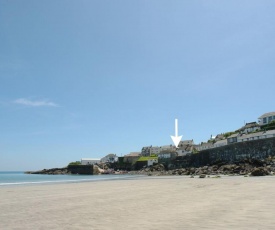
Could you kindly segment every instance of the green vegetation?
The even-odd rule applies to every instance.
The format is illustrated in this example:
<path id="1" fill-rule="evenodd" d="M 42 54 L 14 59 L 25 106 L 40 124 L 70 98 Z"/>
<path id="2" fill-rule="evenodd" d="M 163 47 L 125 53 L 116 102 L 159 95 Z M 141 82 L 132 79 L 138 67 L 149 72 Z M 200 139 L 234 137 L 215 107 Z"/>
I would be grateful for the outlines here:
<path id="1" fill-rule="evenodd" d="M 144 156 L 140 157 L 137 161 L 139 162 L 144 161 L 146 161 L 154 159 L 158 159 L 158 157 L 154 155 L 146 157 Z"/>
<path id="2" fill-rule="evenodd" d="M 223 134 L 225 138 L 227 138 L 233 134 L 238 133 L 236 132 L 228 132 Z"/>
<path id="3" fill-rule="evenodd" d="M 192 154 L 196 154 L 200 152 L 195 148 L 192 149 Z"/>
<path id="4" fill-rule="evenodd" d="M 275 120 L 271 121 L 269 124 L 262 126 L 262 131 L 263 131 L 266 130 L 264 131 L 270 130 L 274 130 L 275 128 Z"/>
<path id="5" fill-rule="evenodd" d="M 74 162 L 70 162 L 68 165 L 68 166 L 73 165 L 81 165 L 81 162 L 80 161 L 76 161 Z"/>

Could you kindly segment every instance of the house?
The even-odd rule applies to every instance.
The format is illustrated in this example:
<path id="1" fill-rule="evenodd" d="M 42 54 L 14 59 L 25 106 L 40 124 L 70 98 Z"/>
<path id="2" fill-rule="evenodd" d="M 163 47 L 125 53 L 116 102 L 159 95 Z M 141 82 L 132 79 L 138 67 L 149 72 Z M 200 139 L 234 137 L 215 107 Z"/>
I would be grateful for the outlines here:
<path id="1" fill-rule="evenodd" d="M 117 157 L 116 154 L 111 154 L 113 153 L 109 154 L 102 158 L 100 160 L 101 163 L 115 163 L 113 162 L 117 161 Z"/>
<path id="2" fill-rule="evenodd" d="M 275 112 L 268 112 L 270 113 L 266 113 L 259 117 L 258 120 L 259 125 L 261 126 L 269 124 L 271 121 L 275 120 Z"/>
<path id="3" fill-rule="evenodd" d="M 238 142 L 238 140 L 237 140 L 239 135 L 241 134 L 238 133 L 237 133 L 230 135 L 227 139 L 227 144 L 232 144 Z"/>
<path id="4" fill-rule="evenodd" d="M 178 147 L 185 145 L 194 145 L 194 141 L 192 140 L 182 140 L 184 141 L 180 141 Z"/>
<path id="5" fill-rule="evenodd" d="M 275 137 L 275 130 L 270 130 L 268 131 L 260 132 L 248 134 L 244 134 L 239 136 L 238 138 L 238 142 L 242 142 L 256 140 L 262 139 Z"/>
<path id="6" fill-rule="evenodd" d="M 249 122 L 251 123 L 246 123 L 245 126 L 244 126 L 238 130 L 237 131 L 241 133 L 245 133 L 247 134 L 252 132 L 259 131 L 260 129 L 260 125 L 258 123 L 254 122 Z"/>
<path id="7" fill-rule="evenodd" d="M 95 164 L 100 163 L 100 159 L 98 158 L 82 158 L 81 161 L 81 165 L 91 165 Z"/>
<path id="8" fill-rule="evenodd" d="M 150 147 L 150 156 L 153 155 L 159 154 L 161 150 L 161 147 L 156 146 L 154 147 Z"/>
<path id="9" fill-rule="evenodd" d="M 193 151 L 194 147 L 193 143 L 192 145 L 190 144 L 181 144 L 177 150 L 176 151 L 178 156 L 183 156 L 189 154 L 191 154 Z"/>
<path id="10" fill-rule="evenodd" d="M 133 164 L 140 158 L 141 154 L 140 152 L 132 152 L 124 156 L 123 162 L 125 163 L 129 163 Z"/>
<path id="11" fill-rule="evenodd" d="M 226 143 L 228 143 L 226 139 L 222 140 L 218 140 L 217 142 L 215 142 L 213 146 L 214 148 L 224 146 L 228 144 Z"/>
<path id="12" fill-rule="evenodd" d="M 141 156 L 150 156 L 150 148 L 153 146 L 144 146 L 146 147 L 142 147 L 141 154 Z"/>
<path id="13" fill-rule="evenodd" d="M 136 161 L 135 165 L 135 169 L 137 170 L 145 166 L 150 166 L 156 163 L 158 163 L 158 157 L 156 156 L 150 156 L 146 157 L 142 156 Z"/>
<path id="14" fill-rule="evenodd" d="M 171 145 L 163 145 L 165 146 L 160 146 L 160 153 L 165 153 L 163 152 L 167 153 L 172 152 L 176 152 L 176 147 Z"/>
<path id="15" fill-rule="evenodd" d="M 206 143 L 201 143 L 201 145 L 199 145 L 196 147 L 197 151 L 200 151 L 209 149 L 214 147 L 213 143 L 212 142 L 208 142 Z"/>
<path id="16" fill-rule="evenodd" d="M 191 154 L 193 150 L 194 142 L 193 140 L 183 140 L 182 142 L 181 140 L 176 151 L 178 156 L 183 156 L 187 154 Z"/>

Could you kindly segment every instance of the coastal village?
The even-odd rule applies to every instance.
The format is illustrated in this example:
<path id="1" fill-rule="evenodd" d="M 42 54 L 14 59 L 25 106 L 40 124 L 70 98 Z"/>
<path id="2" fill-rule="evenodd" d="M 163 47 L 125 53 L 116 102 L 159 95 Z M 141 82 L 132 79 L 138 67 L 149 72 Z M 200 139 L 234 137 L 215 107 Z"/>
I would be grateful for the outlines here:
<path id="1" fill-rule="evenodd" d="M 270 112 L 262 114 L 258 119 L 258 122 L 255 121 L 247 123 L 242 127 L 234 131 L 219 134 L 215 136 L 211 136 L 208 141 L 197 144 L 192 140 L 181 140 L 177 149 L 174 145 L 154 146 L 143 146 L 140 152 L 132 152 L 124 156 L 119 157 L 115 154 L 109 154 L 100 159 L 92 158 L 83 158 L 76 164 L 87 165 L 96 165 L 101 166 L 105 164 L 110 164 L 120 170 L 138 170 L 158 164 L 158 163 L 163 165 L 167 168 L 173 168 L 173 162 L 177 161 L 177 159 L 181 159 L 185 156 L 191 156 L 207 150 L 213 150 L 236 143 L 245 142 L 253 142 L 253 141 L 275 137 L 275 112 Z"/>
<path id="2" fill-rule="evenodd" d="M 211 135 L 208 141 L 197 144 L 192 140 L 181 140 L 177 148 L 173 145 L 155 146 L 146 146 L 142 147 L 140 152 L 131 152 L 123 156 L 118 156 L 113 153 L 108 154 L 100 159 L 94 158 L 83 158 L 79 161 L 69 163 L 67 167 L 61 168 L 45 169 L 37 171 L 29 171 L 24 173 L 33 174 L 121 174 L 130 173 L 134 174 L 161 175 L 191 175 L 192 178 L 195 174 L 202 178 L 211 175 L 217 176 L 222 175 L 235 175 L 254 176 L 275 175 L 275 112 L 270 112 L 262 114 L 258 119 L 258 122 L 250 122 L 234 131 L 219 134 L 215 136 Z"/>

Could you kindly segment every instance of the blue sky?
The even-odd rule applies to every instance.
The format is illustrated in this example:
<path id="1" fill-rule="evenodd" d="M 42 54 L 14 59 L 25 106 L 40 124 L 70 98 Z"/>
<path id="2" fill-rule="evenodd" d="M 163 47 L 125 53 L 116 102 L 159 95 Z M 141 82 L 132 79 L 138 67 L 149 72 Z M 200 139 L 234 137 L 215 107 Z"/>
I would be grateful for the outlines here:
<path id="1" fill-rule="evenodd" d="M 271 0 L 258 1 L 250 0 L 209 0 L 175 1 L 149 0 L 131 1 L 123 0 L 73 1 L 69 0 L 47 1 L 16 0 L 12 1 L 0 0 L 0 138 L 0 170 L 32 170 L 55 167 L 62 167 L 72 161 L 79 160 L 83 157 L 101 157 L 109 153 L 115 153 L 120 156 L 133 151 L 140 151 L 143 146 L 173 144 L 170 135 L 174 135 L 174 118 L 179 120 L 179 133 L 185 139 L 193 139 L 197 143 L 207 140 L 212 135 L 238 129 L 246 122 L 256 121 L 259 116 L 266 112 L 274 111 L 275 59 L 275 2 Z"/>

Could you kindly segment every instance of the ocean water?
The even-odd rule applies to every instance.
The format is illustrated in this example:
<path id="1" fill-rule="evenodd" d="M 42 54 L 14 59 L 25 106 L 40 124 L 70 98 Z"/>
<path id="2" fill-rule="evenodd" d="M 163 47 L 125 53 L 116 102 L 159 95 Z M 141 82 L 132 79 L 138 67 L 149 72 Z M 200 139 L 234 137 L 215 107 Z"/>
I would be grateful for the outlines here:
<path id="1" fill-rule="evenodd" d="M 0 171 L 0 187 L 4 186 L 21 185 L 43 184 L 58 183 L 77 183 L 82 182 L 108 180 L 117 180 L 135 178 L 140 176 L 130 175 L 111 175 L 113 174 L 105 175 L 54 175 L 32 174 L 24 174 L 24 172 L 6 171 Z"/>

